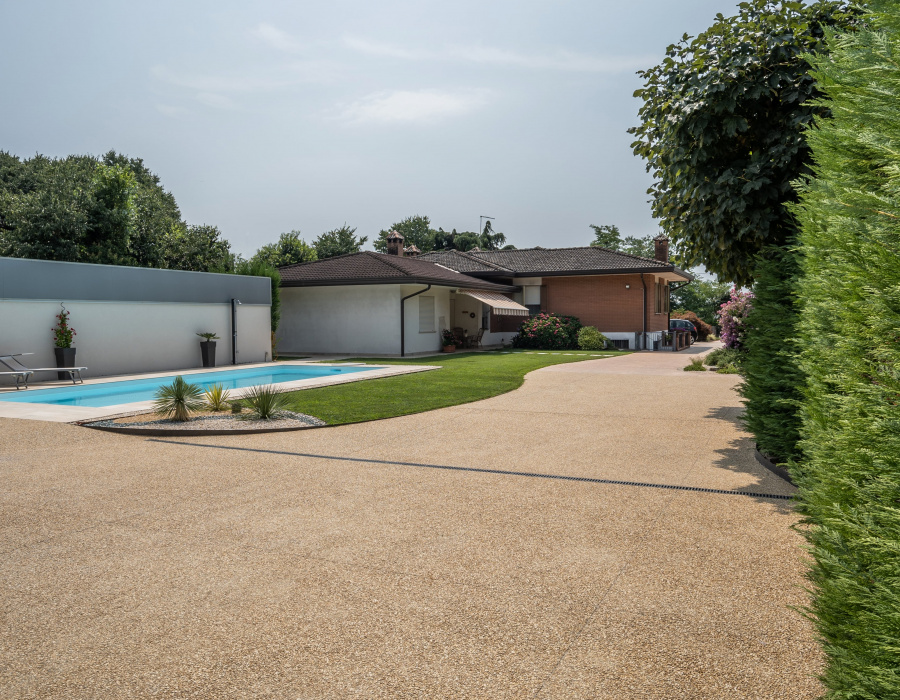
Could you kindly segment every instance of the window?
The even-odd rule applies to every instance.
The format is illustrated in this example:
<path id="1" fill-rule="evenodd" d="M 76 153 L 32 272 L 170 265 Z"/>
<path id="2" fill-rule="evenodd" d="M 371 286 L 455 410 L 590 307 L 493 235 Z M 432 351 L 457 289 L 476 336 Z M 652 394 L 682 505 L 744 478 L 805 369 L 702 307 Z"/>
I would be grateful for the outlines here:
<path id="1" fill-rule="evenodd" d="M 435 296 L 419 296 L 419 333 L 435 333 Z"/>
<path id="2" fill-rule="evenodd" d="M 669 293 L 667 281 L 662 280 L 657 280 L 655 284 L 655 313 L 660 314 L 669 312 Z"/>

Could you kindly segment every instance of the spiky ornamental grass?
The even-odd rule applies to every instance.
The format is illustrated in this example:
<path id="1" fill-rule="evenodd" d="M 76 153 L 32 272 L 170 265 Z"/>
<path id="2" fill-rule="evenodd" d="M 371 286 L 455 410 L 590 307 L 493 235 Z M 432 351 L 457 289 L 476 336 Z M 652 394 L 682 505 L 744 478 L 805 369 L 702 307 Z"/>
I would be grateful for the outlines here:
<path id="1" fill-rule="evenodd" d="M 207 388 L 204 394 L 206 404 L 211 411 L 222 411 L 227 410 L 230 406 L 230 392 L 221 384 L 217 383 Z"/>
<path id="2" fill-rule="evenodd" d="M 252 387 L 242 399 L 250 406 L 250 418 L 258 420 L 267 420 L 279 418 L 287 406 L 288 398 L 287 394 L 279 392 L 271 385 Z"/>
<path id="3" fill-rule="evenodd" d="M 181 376 L 177 376 L 172 384 L 160 386 L 155 395 L 154 408 L 156 413 L 172 420 L 181 422 L 188 421 L 193 413 L 202 409 L 204 405 L 202 389 L 197 385 L 186 382 Z"/>
<path id="4" fill-rule="evenodd" d="M 808 133 L 816 164 L 814 178 L 800 185 L 801 201 L 796 210 L 802 225 L 800 366 L 807 378 L 802 414 L 801 445 L 806 458 L 794 471 L 800 488 L 799 504 L 810 526 L 805 532 L 811 545 L 813 597 L 810 606 L 828 659 L 823 678 L 828 698 L 881 700 L 900 697 L 900 110 L 900 6 L 893 0 L 871 0 L 868 28 L 850 36 L 831 37 L 833 51 L 829 58 L 816 61 L 815 74 L 835 116 Z"/>

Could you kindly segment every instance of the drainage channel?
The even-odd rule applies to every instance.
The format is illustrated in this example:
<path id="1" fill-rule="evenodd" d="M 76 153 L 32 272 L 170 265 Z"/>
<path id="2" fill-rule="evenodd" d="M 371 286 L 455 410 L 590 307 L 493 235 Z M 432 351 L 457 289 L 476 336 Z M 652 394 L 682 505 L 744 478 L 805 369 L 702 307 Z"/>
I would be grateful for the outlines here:
<path id="1" fill-rule="evenodd" d="M 355 462 L 384 465 L 399 466 L 522 477 L 598 484 L 661 489 L 782 500 L 793 500 L 793 495 L 773 494 L 679 485 L 585 477 L 494 469 L 372 459 L 359 457 L 349 457 L 232 446 L 177 441 L 154 438 L 148 438 L 147 442 L 153 442 L 213 449 L 278 455 L 338 461 Z"/>

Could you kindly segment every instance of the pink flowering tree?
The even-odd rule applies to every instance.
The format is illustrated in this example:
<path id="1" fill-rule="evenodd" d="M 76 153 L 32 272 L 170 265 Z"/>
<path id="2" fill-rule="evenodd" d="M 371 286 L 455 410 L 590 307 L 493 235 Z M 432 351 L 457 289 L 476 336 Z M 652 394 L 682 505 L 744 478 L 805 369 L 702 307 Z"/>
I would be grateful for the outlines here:
<path id="1" fill-rule="evenodd" d="M 746 321 L 747 317 L 753 306 L 752 302 L 754 295 L 749 291 L 739 291 L 732 287 L 729 300 L 721 305 L 717 313 L 717 317 L 721 330 L 720 337 L 726 348 L 740 349 L 744 346 L 745 338 L 748 328 Z"/>

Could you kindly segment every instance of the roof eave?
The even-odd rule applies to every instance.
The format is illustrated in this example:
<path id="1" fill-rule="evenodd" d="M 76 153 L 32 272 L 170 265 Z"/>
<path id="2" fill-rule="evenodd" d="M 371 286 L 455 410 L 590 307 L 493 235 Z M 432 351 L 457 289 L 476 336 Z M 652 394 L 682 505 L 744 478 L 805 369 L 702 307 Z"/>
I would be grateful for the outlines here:
<path id="1" fill-rule="evenodd" d="M 280 287 L 311 287 L 381 285 L 390 284 L 404 285 L 411 284 L 421 284 L 452 288 L 471 288 L 482 289 L 486 291 L 511 292 L 517 291 L 518 287 L 507 285 L 502 285 L 484 281 L 476 278 L 461 275 L 462 279 L 458 281 L 440 280 L 414 277 L 360 278 L 333 279 L 323 280 L 282 280 Z"/>
<path id="2" fill-rule="evenodd" d="M 529 277 L 570 276 L 593 275 L 649 274 L 669 273 L 673 272 L 687 276 L 687 274 L 670 265 L 665 266 L 640 268 L 622 268 L 600 269 L 576 270 L 554 271 L 517 271 L 513 276 L 514 278 Z"/>

